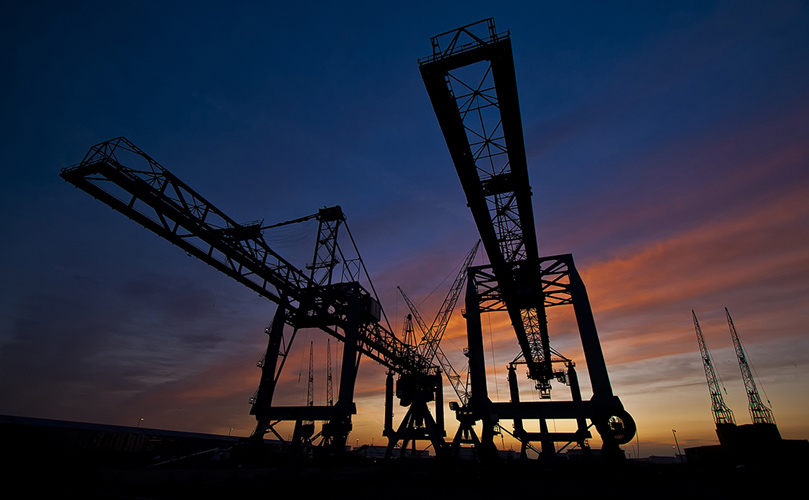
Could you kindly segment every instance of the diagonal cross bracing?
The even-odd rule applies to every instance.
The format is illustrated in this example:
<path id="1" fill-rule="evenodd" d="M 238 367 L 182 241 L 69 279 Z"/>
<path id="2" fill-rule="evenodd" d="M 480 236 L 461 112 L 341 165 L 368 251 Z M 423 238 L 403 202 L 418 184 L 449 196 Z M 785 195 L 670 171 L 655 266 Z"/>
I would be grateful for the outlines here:
<path id="1" fill-rule="evenodd" d="M 552 376 L 551 359 L 540 274 L 540 268 L 525 150 L 510 40 L 507 34 L 497 34 L 490 22 L 488 35 L 474 35 L 473 25 L 433 38 L 433 56 L 419 62 L 422 76 L 498 284 L 500 297 L 509 314 L 519 343 L 528 364 L 530 376 L 545 390 Z M 441 36 L 451 39 L 445 49 L 441 47 Z"/>

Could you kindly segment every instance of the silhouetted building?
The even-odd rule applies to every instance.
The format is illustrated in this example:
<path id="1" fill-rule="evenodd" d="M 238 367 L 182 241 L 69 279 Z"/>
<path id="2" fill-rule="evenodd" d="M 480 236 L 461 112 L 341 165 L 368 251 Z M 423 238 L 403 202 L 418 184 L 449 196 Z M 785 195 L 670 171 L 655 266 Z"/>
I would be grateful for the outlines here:
<path id="1" fill-rule="evenodd" d="M 719 445 L 697 447 L 684 449 L 689 463 L 699 465 L 726 465 L 730 466 L 772 464 L 781 463 L 799 463 L 809 461 L 809 440 L 786 440 L 782 438 L 775 424 L 758 423 L 754 424 L 737 425 L 733 424 L 717 425 L 717 435 L 720 441 Z"/>

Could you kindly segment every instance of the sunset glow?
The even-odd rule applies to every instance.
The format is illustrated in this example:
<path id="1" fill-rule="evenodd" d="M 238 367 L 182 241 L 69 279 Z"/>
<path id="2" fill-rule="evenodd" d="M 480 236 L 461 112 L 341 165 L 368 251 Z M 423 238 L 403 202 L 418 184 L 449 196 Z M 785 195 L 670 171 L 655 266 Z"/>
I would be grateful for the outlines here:
<path id="1" fill-rule="evenodd" d="M 748 423 L 747 401 L 723 310 L 728 307 L 784 439 L 809 439 L 809 71 L 809 5 L 801 1 L 738 1 L 549 4 L 541 2 L 412 3 L 351 11 L 324 1 L 308 7 L 229 4 L 18 3 L 0 8 L 3 78 L 0 82 L 3 181 L 0 217 L 3 303 L 0 307 L 0 414 L 136 426 L 210 433 L 248 436 L 255 426 L 248 401 L 257 388 L 268 323 L 277 307 L 59 179 L 59 169 L 80 161 L 91 145 L 123 135 L 239 221 L 283 222 L 340 204 L 394 332 L 400 333 L 407 308 L 396 287 L 403 288 L 429 322 L 435 316 L 462 259 L 479 237 L 418 71 L 417 59 L 430 53 L 430 36 L 489 16 L 512 37 L 540 255 L 572 254 L 587 288 L 614 391 L 638 423 L 638 438 L 625 448 L 631 456 L 672 455 L 672 428 L 682 448 L 716 443 L 709 396 L 691 316 L 695 310 L 739 423 Z M 298 333 L 276 393 L 277 404 L 305 405 L 309 345 L 313 345 L 317 405 L 325 400 L 326 334 L 312 330 Z M 383 444 L 385 368 L 363 358 L 354 395 L 358 410 L 349 444 Z M 491 398 L 509 401 L 506 367 L 520 352 L 506 314 L 488 314 L 482 317 Z M 548 310 L 552 346 L 575 361 L 586 398 L 590 387 L 572 312 L 563 307 Z M 287 227 L 268 238 L 282 255 L 302 269 L 310 262 L 316 224 Z M 466 326 L 461 297 L 441 345 L 458 372 L 465 370 Z M 342 346 L 331 339 L 335 389 Z M 539 398 L 520 370 L 522 399 Z M 568 399 L 568 388 L 554 382 L 554 398 Z M 456 398 L 450 385 L 444 383 L 445 405 Z M 458 423 L 445 411 L 450 439 Z M 520 447 L 506 434 L 497 446 Z M 475 264 L 487 262 L 482 248 Z"/>

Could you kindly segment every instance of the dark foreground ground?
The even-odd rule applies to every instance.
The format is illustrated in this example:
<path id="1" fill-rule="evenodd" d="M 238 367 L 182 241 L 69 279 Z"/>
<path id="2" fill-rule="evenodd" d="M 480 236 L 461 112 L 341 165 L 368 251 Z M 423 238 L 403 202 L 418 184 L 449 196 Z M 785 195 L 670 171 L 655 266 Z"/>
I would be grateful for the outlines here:
<path id="1" fill-rule="evenodd" d="M 255 443 L 239 438 L 124 427 L 0 416 L 0 437 L 4 459 L 0 469 L 2 498 L 158 499 L 163 500 L 216 498 L 220 499 L 287 498 L 422 500 L 437 498 L 453 500 L 623 498 L 675 499 L 681 500 L 739 498 L 805 498 L 809 442 L 791 448 L 790 460 L 768 447 L 747 457 L 757 465 L 739 466 L 716 462 L 709 447 L 697 456 L 701 462 L 661 465 L 619 459 L 545 463 L 537 461 L 509 460 L 487 464 L 472 461 L 425 458 L 378 460 L 351 453 L 295 460 L 271 442 Z"/>
<path id="2" fill-rule="evenodd" d="M 291 497 L 335 499 L 352 498 L 410 499 L 414 500 L 438 498 L 457 499 L 540 498 L 644 498 L 665 499 L 781 497 L 791 498 L 804 495 L 806 470 L 802 467 L 769 467 L 702 469 L 683 464 L 655 465 L 628 462 L 616 464 L 571 464 L 543 465 L 536 463 L 507 463 L 488 465 L 469 462 L 440 462 L 429 459 L 416 461 L 394 461 L 379 463 L 330 463 L 259 468 L 254 467 L 178 468 L 155 469 L 132 467 L 125 468 L 55 464 L 40 468 L 30 464 L 25 470 L 15 469 L 4 483 L 7 492 L 23 491 L 21 498 L 54 497 L 171 499 L 218 498 L 256 498 Z"/>

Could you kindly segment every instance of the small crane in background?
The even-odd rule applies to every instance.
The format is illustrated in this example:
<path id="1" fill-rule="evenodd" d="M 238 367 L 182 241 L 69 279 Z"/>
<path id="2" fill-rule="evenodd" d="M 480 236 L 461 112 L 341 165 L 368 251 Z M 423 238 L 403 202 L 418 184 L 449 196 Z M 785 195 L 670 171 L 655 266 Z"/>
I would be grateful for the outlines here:
<path id="1" fill-rule="evenodd" d="M 725 404 L 720 387 L 720 382 L 715 372 L 713 362 L 696 315 L 692 309 L 692 314 L 699 346 L 712 403 L 712 411 L 715 423 L 718 429 L 722 426 L 735 426 L 735 422 L 732 410 Z"/>
<path id="2" fill-rule="evenodd" d="M 729 312 L 727 308 L 725 308 L 726 317 L 736 353 L 749 402 L 749 410 L 752 418 L 753 424 L 775 424 L 772 410 L 762 402 L 755 383 L 754 378 L 745 353 Z"/>

